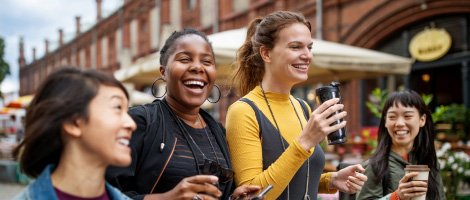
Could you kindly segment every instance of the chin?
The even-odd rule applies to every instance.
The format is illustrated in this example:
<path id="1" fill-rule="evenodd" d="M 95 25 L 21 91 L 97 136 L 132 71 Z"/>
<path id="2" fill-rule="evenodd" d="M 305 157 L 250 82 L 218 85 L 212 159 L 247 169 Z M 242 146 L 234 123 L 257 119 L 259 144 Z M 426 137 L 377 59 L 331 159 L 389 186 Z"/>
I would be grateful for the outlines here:
<path id="1" fill-rule="evenodd" d="M 119 158 L 115 159 L 112 163 L 109 164 L 111 165 L 121 167 L 126 167 L 130 165 L 132 160 L 130 156 L 130 154 L 128 157 L 124 158 Z"/>

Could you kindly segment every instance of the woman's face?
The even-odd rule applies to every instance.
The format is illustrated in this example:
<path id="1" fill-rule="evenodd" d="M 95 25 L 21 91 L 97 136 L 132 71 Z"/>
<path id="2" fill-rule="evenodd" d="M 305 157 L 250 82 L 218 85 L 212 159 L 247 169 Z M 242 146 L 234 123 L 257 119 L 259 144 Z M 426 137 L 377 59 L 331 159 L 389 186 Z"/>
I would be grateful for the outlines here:
<path id="1" fill-rule="evenodd" d="M 425 126 L 426 115 L 420 116 L 418 110 L 414 107 L 404 107 L 400 102 L 397 107 L 394 102 L 394 105 L 389 108 L 386 114 L 385 122 L 385 126 L 387 129 L 389 134 L 392 139 L 392 147 L 396 148 L 405 147 L 409 149 L 413 147 L 414 140 L 418 134 L 421 127 Z"/>
<path id="2" fill-rule="evenodd" d="M 210 94 L 216 79 L 215 61 L 209 44 L 201 37 L 197 35 L 191 34 L 178 38 L 175 42 L 176 47 L 173 53 L 169 57 L 167 65 L 162 71 L 162 78 L 166 81 L 167 85 L 168 98 L 179 103 L 185 107 L 197 107 L 201 106 Z"/>
<path id="3" fill-rule="evenodd" d="M 130 147 L 128 146 L 132 131 L 136 129 L 136 125 L 132 118 L 128 115 L 128 100 L 123 91 L 117 87 L 107 86 L 101 85 L 96 96 L 92 100 L 89 104 L 88 109 L 89 120 L 85 122 L 83 119 L 79 125 L 80 130 L 81 128 L 81 138 L 80 143 L 85 150 L 89 155 L 96 156 L 99 162 L 103 162 L 108 165 L 125 166 L 129 165 L 131 162 Z"/>
<path id="4" fill-rule="evenodd" d="M 267 74 L 273 76 L 272 78 L 278 82 L 293 85 L 307 80 L 308 76 L 308 69 L 312 60 L 311 47 L 312 49 L 312 41 L 310 32 L 307 26 L 301 23 L 295 23 L 279 31 L 273 50 L 268 50 L 270 59 L 264 61 L 271 67 L 265 69 Z"/>

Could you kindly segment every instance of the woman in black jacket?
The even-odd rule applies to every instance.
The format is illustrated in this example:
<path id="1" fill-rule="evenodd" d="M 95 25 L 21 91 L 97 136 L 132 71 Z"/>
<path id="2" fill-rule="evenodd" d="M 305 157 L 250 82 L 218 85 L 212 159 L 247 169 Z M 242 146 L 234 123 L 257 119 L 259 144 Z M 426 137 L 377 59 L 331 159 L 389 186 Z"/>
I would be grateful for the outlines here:
<path id="1" fill-rule="evenodd" d="M 167 40 L 160 53 L 160 72 L 163 80 L 167 85 L 167 96 L 161 100 L 156 100 L 152 103 L 131 108 L 129 112 L 137 125 L 137 129 L 133 134 L 130 144 L 132 151 L 132 164 L 126 168 L 109 168 L 107 174 L 107 180 L 133 199 L 180 199 L 205 200 L 218 198 L 226 200 L 232 195 L 233 187 L 233 174 L 225 136 L 225 128 L 199 107 L 205 102 L 213 88 L 216 76 L 214 55 L 211 44 L 203 33 L 193 29 L 186 29 L 179 32 L 174 32 Z M 231 198 L 242 197 L 246 198 L 259 190 L 260 186 L 241 186 L 234 191 Z"/>

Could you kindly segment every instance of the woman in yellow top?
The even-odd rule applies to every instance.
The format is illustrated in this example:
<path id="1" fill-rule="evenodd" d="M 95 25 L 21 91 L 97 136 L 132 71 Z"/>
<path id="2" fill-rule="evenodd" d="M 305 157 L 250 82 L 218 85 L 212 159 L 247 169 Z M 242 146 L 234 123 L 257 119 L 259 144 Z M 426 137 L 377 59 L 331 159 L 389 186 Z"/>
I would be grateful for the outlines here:
<path id="1" fill-rule="evenodd" d="M 327 134 L 346 126 L 346 121 L 330 127 L 333 122 L 346 116 L 346 111 L 329 117 L 333 113 L 342 109 L 343 105 L 338 103 L 340 99 L 333 99 L 325 102 L 312 112 L 304 101 L 296 99 L 289 94 L 292 86 L 308 79 L 307 72 L 312 60 L 312 55 L 310 51 L 312 46 L 310 23 L 300 14 L 286 11 L 279 11 L 262 18 L 255 19 L 249 24 L 245 43 L 237 52 L 237 71 L 233 78 L 233 84 L 244 97 L 230 106 L 227 116 L 227 138 L 237 185 L 260 185 L 264 187 L 271 184 L 275 187 L 267 194 L 267 199 L 317 199 L 317 193 L 334 193 L 338 190 L 348 193 L 354 193 L 360 189 L 368 177 L 355 172 L 364 170 L 361 165 L 354 165 L 337 172 L 322 174 L 325 162 L 324 153 L 318 144 Z"/>

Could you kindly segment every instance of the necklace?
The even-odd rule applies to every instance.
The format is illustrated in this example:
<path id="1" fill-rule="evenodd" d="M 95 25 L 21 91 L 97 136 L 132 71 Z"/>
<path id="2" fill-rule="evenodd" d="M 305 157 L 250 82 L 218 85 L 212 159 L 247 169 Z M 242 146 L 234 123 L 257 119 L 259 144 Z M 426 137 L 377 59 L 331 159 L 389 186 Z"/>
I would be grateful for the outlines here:
<path id="1" fill-rule="evenodd" d="M 204 131 L 206 135 L 207 139 L 208 139 L 214 154 L 216 158 L 216 161 L 219 162 L 219 161 L 216 151 L 215 153 L 215 149 L 212 143 L 208 133 L 204 126 L 204 125 L 201 119 L 199 114 L 198 113 L 197 117 L 199 121 L 201 124 L 202 128 Z"/>
<path id="2" fill-rule="evenodd" d="M 282 146 L 284 151 L 286 150 L 286 148 L 283 140 L 280 131 L 279 127 L 275 118 L 272 110 L 268 101 L 264 90 L 261 83 L 260 82 L 260 87 L 262 90 L 263 95 L 270 111 L 272 117 L 275 123 Z M 306 185 L 304 197 L 303 199 L 306 200 L 310 200 L 310 196 L 308 195 L 309 177 L 309 169 L 310 171 L 309 162 L 309 158 L 307 158 L 307 166 Z M 290 97 L 289 96 L 289 100 L 294 109 L 294 110 L 299 121 L 301 126 L 302 131 L 303 130 L 303 126 L 302 122 L 294 105 Z M 287 199 L 289 200 L 290 198 L 290 189 L 289 185 L 291 184 L 288 184 L 287 187 Z"/>

